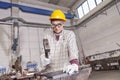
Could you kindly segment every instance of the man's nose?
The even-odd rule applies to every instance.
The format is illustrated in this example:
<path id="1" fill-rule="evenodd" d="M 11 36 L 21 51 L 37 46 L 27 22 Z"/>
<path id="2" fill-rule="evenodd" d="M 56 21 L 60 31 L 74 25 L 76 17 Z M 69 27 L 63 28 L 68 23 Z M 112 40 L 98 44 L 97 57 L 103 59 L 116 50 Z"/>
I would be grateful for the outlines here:
<path id="1" fill-rule="evenodd" d="M 57 24 L 57 26 L 54 27 L 58 29 L 60 28 Z"/>

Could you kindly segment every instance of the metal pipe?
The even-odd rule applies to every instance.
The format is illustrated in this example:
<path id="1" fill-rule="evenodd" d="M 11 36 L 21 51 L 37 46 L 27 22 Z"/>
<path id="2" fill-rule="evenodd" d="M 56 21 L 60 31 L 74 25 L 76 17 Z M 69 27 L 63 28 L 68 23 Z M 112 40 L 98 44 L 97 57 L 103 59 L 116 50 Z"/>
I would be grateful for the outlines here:
<path id="1" fill-rule="evenodd" d="M 11 17 L 5 17 L 7 18 L 0 19 L 0 24 L 2 24 L 6 25 L 4 24 L 9 25 L 13 25 L 13 23 L 15 19 L 19 21 L 18 22 L 19 24 L 17 25 L 24 27 L 29 27 L 42 28 L 50 28 L 51 25 L 49 24 L 38 23 L 28 22 L 21 18 Z M 72 29 L 76 27 L 72 26 L 74 27 L 69 26 L 63 26 L 68 29 Z M 6 22 L 9 21 L 11 22 Z"/>
<path id="2" fill-rule="evenodd" d="M 5 22 L 0 22 L 1 25 L 13 25 L 13 23 Z"/>

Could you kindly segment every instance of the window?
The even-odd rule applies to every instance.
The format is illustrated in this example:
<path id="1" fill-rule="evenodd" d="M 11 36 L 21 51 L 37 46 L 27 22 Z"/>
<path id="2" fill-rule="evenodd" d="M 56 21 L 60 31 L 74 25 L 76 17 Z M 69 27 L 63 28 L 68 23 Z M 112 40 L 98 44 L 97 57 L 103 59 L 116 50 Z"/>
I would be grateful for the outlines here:
<path id="1" fill-rule="evenodd" d="M 89 9 L 87 1 L 85 1 L 82 6 L 83 8 L 84 14 L 87 14 L 89 11 Z"/>
<path id="2" fill-rule="evenodd" d="M 90 9 L 91 10 L 96 7 L 95 0 L 88 0 L 88 2 Z"/>
<path id="3" fill-rule="evenodd" d="M 81 18 L 84 16 L 82 7 L 81 5 L 78 9 L 78 13 L 80 19 Z"/>
<path id="4" fill-rule="evenodd" d="M 102 1 L 103 0 L 96 0 L 97 5 L 99 5 Z"/>
<path id="5" fill-rule="evenodd" d="M 96 5 L 98 5 L 102 2 L 104 1 L 102 0 L 87 0 L 79 6 L 77 10 L 78 12 L 79 18 L 81 18 L 87 14 L 89 12 L 96 7 L 98 6 Z"/>

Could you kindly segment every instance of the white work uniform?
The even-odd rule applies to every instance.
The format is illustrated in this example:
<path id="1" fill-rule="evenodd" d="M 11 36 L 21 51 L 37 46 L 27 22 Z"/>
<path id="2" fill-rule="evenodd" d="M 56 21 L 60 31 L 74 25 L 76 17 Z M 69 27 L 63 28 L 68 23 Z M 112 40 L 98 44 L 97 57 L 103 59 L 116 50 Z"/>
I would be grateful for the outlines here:
<path id="1" fill-rule="evenodd" d="M 48 39 L 49 44 L 50 48 L 50 53 L 49 58 L 50 58 L 52 63 L 50 65 L 51 68 L 46 71 L 47 72 L 52 72 L 62 70 L 63 68 L 64 67 L 70 64 L 69 60 L 70 61 L 74 59 L 78 59 L 78 49 L 77 47 L 75 35 L 73 31 L 65 30 L 64 30 L 59 34 L 60 36 L 59 35 L 59 40 L 57 41 L 55 37 L 56 37 L 54 32 L 52 30 L 48 30 L 50 31 L 47 31 L 45 37 L 44 35 L 44 39 Z"/>

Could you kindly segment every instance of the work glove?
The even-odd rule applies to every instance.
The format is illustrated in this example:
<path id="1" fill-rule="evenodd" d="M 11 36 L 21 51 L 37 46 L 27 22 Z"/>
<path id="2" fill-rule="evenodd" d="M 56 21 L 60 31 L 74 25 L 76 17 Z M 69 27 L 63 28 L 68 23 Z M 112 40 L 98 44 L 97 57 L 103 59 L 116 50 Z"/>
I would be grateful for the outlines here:
<path id="1" fill-rule="evenodd" d="M 76 64 L 72 64 L 67 66 L 66 65 L 63 69 L 63 72 L 67 73 L 67 74 L 71 75 L 77 72 L 78 72 L 78 65 Z"/>
<path id="2" fill-rule="evenodd" d="M 44 67 L 50 64 L 51 62 L 51 60 L 50 59 L 45 57 L 45 54 L 42 54 L 40 57 L 42 66 Z"/>

